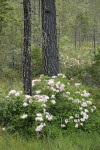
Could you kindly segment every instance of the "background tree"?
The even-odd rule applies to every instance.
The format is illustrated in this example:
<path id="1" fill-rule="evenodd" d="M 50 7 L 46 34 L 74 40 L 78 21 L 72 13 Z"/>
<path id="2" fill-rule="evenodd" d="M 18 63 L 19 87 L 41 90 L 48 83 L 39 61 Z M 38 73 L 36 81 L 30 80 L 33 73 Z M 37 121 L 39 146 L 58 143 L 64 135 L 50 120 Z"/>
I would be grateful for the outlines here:
<path id="1" fill-rule="evenodd" d="M 24 42 L 23 57 L 23 78 L 24 92 L 29 95 L 32 95 L 32 91 L 31 80 L 31 7 L 30 0 L 23 0 L 24 17 Z"/>

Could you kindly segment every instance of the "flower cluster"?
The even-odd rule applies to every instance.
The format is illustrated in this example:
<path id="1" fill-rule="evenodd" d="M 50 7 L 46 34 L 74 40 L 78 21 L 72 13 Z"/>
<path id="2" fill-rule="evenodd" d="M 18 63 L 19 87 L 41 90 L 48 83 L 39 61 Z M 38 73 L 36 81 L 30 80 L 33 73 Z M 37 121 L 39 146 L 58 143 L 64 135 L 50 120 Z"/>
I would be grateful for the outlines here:
<path id="1" fill-rule="evenodd" d="M 8 94 L 7 97 L 11 96 L 12 95 L 17 96 L 15 97 L 19 97 L 22 93 L 22 91 L 11 90 Z"/>
<path id="2" fill-rule="evenodd" d="M 69 124 L 76 128 L 84 127 L 86 123 L 90 116 L 90 114 L 96 110 L 96 106 L 94 106 L 93 101 L 91 97 L 91 95 L 85 88 L 82 84 L 78 83 L 76 83 L 72 80 L 67 80 L 64 74 L 58 74 L 58 76 L 46 77 L 42 75 L 40 78 L 33 80 L 32 81 L 33 92 L 33 96 L 23 94 L 22 91 L 11 90 L 6 98 L 10 97 L 14 100 L 19 99 L 21 99 L 21 107 L 22 109 L 19 114 L 19 120 L 23 120 L 28 121 L 28 119 L 33 121 L 32 123 L 34 127 L 36 132 L 40 132 L 42 131 L 53 122 L 57 126 L 66 129 Z M 29 118 L 31 117 L 32 119 Z"/>

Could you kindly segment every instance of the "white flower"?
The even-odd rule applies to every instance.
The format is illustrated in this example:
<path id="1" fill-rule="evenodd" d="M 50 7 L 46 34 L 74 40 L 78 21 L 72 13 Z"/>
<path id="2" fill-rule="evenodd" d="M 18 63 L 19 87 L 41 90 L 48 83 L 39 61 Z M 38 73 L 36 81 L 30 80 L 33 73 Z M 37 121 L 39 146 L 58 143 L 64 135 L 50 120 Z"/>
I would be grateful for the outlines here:
<path id="1" fill-rule="evenodd" d="M 75 121 L 73 122 L 78 123 L 78 120 L 76 119 L 73 120 Z"/>
<path id="2" fill-rule="evenodd" d="M 70 116 L 69 119 L 74 119 L 74 117 L 72 116 Z"/>
<path id="3" fill-rule="evenodd" d="M 47 125 L 46 124 L 42 122 L 41 124 L 36 127 L 35 131 L 39 132 L 42 131 L 43 127 Z"/>
<path id="4" fill-rule="evenodd" d="M 51 103 L 55 105 L 56 103 L 56 101 L 55 100 L 51 100 Z"/>
<path id="5" fill-rule="evenodd" d="M 75 128 L 78 128 L 78 124 L 75 124 Z"/>
<path id="6" fill-rule="evenodd" d="M 65 119 L 65 123 L 67 124 L 68 123 L 68 119 Z"/>
<path id="7" fill-rule="evenodd" d="M 33 98 L 29 95 L 25 95 L 25 99 L 30 99 Z"/>
<path id="8" fill-rule="evenodd" d="M 72 100 L 73 102 L 73 97 L 69 97 L 68 100 Z"/>
<path id="9" fill-rule="evenodd" d="M 85 118 L 83 118 L 79 119 L 83 122 L 85 121 Z"/>
<path id="10" fill-rule="evenodd" d="M 96 109 L 96 106 L 93 106 L 94 110 Z"/>
<path id="11" fill-rule="evenodd" d="M 83 107 L 87 107 L 87 103 L 86 102 L 82 102 L 81 106 Z"/>
<path id="12" fill-rule="evenodd" d="M 82 114 L 84 119 L 88 119 L 90 117 L 85 113 L 87 112 L 81 112 L 81 116 Z"/>
<path id="13" fill-rule="evenodd" d="M 53 87 L 50 87 L 51 90 L 55 92 L 57 90 Z"/>
<path id="14" fill-rule="evenodd" d="M 93 109 L 92 107 L 91 112 L 94 112 L 96 108 L 96 106 L 93 106 Z"/>
<path id="15" fill-rule="evenodd" d="M 92 102 L 90 101 L 86 101 L 87 104 L 92 105 Z"/>
<path id="16" fill-rule="evenodd" d="M 57 78 L 57 76 L 52 76 L 53 79 Z"/>
<path id="17" fill-rule="evenodd" d="M 81 110 L 83 110 L 83 108 L 81 107 L 78 108 Z"/>
<path id="18" fill-rule="evenodd" d="M 42 115 L 43 114 L 39 113 L 35 115 L 38 117 L 42 117 Z"/>
<path id="19" fill-rule="evenodd" d="M 36 114 L 37 117 L 34 119 L 37 121 L 43 121 L 43 118 L 41 113 Z"/>
<path id="20" fill-rule="evenodd" d="M 19 97 L 20 96 L 20 92 L 16 92 L 15 95 L 15 96 Z"/>
<path id="21" fill-rule="evenodd" d="M 51 98 L 55 98 L 55 95 L 52 95 Z"/>
<path id="22" fill-rule="evenodd" d="M 2 131 L 5 131 L 7 129 L 4 127 L 3 126 Z"/>
<path id="23" fill-rule="evenodd" d="M 56 87 L 59 91 L 63 91 L 65 87 L 65 85 L 63 83 L 62 85 L 60 81 L 56 83 Z"/>
<path id="24" fill-rule="evenodd" d="M 49 97 L 46 95 L 36 95 L 35 94 L 34 99 L 35 97 L 38 102 L 43 102 L 44 103 L 48 101 Z"/>
<path id="25" fill-rule="evenodd" d="M 12 95 L 16 94 L 16 90 L 11 90 L 8 95 Z"/>
<path id="26" fill-rule="evenodd" d="M 74 93 L 79 94 L 80 94 L 80 91 L 77 91 Z"/>
<path id="27" fill-rule="evenodd" d="M 94 112 L 94 109 L 92 107 L 91 112 Z"/>
<path id="28" fill-rule="evenodd" d="M 79 105 L 80 101 L 79 99 L 78 99 L 74 99 L 74 103 L 78 103 Z"/>
<path id="29" fill-rule="evenodd" d="M 53 118 L 52 115 L 50 115 L 47 111 L 46 117 L 50 122 Z"/>
<path id="30" fill-rule="evenodd" d="M 79 114 L 75 114 L 75 118 L 79 118 Z"/>
<path id="31" fill-rule="evenodd" d="M 43 104 L 40 106 L 45 107 L 46 107 L 46 104 Z"/>
<path id="32" fill-rule="evenodd" d="M 35 91 L 36 94 L 40 94 L 41 92 L 41 90 L 39 90 Z"/>
<path id="33" fill-rule="evenodd" d="M 80 123 L 81 126 L 83 126 L 83 123 Z"/>
<path id="34" fill-rule="evenodd" d="M 48 81 L 48 85 L 53 86 L 54 86 L 54 79 L 51 79 Z"/>
<path id="35" fill-rule="evenodd" d="M 28 105 L 28 103 L 24 102 L 23 105 L 25 107 L 29 106 Z"/>
<path id="36" fill-rule="evenodd" d="M 66 92 L 67 95 L 70 95 L 70 92 Z"/>
<path id="37" fill-rule="evenodd" d="M 84 110 L 87 114 L 89 112 L 88 109 L 84 109 Z"/>
<path id="38" fill-rule="evenodd" d="M 67 84 L 70 85 L 69 81 Z"/>
<path id="39" fill-rule="evenodd" d="M 75 83 L 75 86 L 79 87 L 80 85 L 80 83 Z"/>
<path id="40" fill-rule="evenodd" d="M 31 99 L 29 99 L 29 103 L 32 104 L 33 102 L 33 100 Z"/>
<path id="41" fill-rule="evenodd" d="M 59 72 L 58 76 L 62 76 L 62 78 L 66 78 L 66 76 L 64 74 L 60 73 Z"/>
<path id="42" fill-rule="evenodd" d="M 65 124 L 61 124 L 61 128 L 64 128 L 65 126 Z"/>
<path id="43" fill-rule="evenodd" d="M 28 117 L 28 115 L 27 114 L 23 114 L 23 115 L 19 117 L 22 119 L 24 119 Z"/>
<path id="44" fill-rule="evenodd" d="M 32 88 L 34 86 L 36 82 L 41 82 L 41 80 L 39 79 L 34 79 L 36 80 L 32 80 Z"/>
<path id="45" fill-rule="evenodd" d="M 85 90 L 84 90 L 82 95 L 81 93 L 81 96 L 88 97 L 90 96 L 90 93 L 89 93 Z"/>

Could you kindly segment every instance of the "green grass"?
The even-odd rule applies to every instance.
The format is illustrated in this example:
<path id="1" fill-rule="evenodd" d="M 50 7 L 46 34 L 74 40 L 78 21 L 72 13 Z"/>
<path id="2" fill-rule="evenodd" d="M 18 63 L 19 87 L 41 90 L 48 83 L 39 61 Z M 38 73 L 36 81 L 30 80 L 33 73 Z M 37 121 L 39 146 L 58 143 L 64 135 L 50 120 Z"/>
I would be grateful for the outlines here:
<path id="1" fill-rule="evenodd" d="M 87 133 L 81 132 L 83 133 L 74 133 L 70 135 L 62 136 L 64 135 L 60 134 L 58 135 L 60 136 L 54 139 L 48 138 L 43 140 L 37 139 L 33 139 L 26 140 L 20 137 L 13 135 L 15 136 L 11 136 L 3 133 L 0 134 L 0 150 L 99 150 L 100 148 L 100 138 L 98 134 L 96 133 Z"/>
<path id="2" fill-rule="evenodd" d="M 13 89 L 18 90 L 22 90 L 23 89 L 23 85 L 21 81 L 16 81 L 18 80 L 13 81 L 6 79 L 2 79 L 4 80 L 0 80 L 0 94 L 6 94 L 7 95 L 9 91 Z"/>

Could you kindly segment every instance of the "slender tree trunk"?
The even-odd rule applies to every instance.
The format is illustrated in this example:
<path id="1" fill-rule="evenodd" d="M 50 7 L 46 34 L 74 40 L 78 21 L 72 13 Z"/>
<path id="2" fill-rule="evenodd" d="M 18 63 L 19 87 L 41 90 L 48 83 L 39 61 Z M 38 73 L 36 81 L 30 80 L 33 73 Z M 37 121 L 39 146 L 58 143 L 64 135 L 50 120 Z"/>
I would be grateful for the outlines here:
<path id="1" fill-rule="evenodd" d="M 93 52 L 95 57 L 96 51 L 96 40 L 95 29 L 94 29 L 93 33 L 94 31 L 93 36 L 93 43 L 94 51 Z"/>
<path id="2" fill-rule="evenodd" d="M 43 66 L 44 74 L 47 75 L 51 76 L 53 75 L 57 75 L 59 72 L 59 59 L 58 55 L 57 40 L 56 23 L 56 15 L 55 0 L 42 0 L 42 23 L 43 39 L 42 51 L 43 57 Z"/>
<path id="3" fill-rule="evenodd" d="M 31 7 L 30 0 L 23 0 L 24 17 L 24 43 L 23 58 L 23 82 L 24 90 L 25 94 L 32 95 L 32 91 L 31 80 Z"/>

